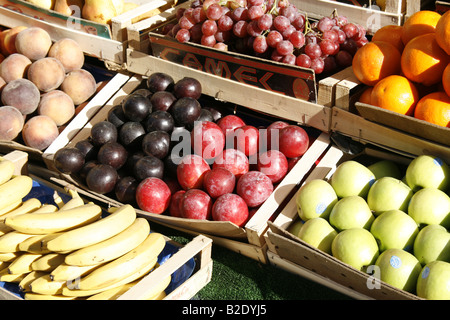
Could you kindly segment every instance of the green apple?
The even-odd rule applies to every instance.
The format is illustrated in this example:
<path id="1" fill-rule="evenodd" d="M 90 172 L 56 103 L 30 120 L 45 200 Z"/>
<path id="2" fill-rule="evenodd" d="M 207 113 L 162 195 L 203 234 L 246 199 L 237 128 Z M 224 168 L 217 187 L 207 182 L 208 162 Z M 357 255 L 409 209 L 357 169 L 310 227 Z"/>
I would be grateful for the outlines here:
<path id="1" fill-rule="evenodd" d="M 421 264 L 424 265 L 432 261 L 438 260 L 450 262 L 450 234 L 443 226 L 435 224 L 425 226 L 422 230 L 420 230 L 415 240 L 413 248 L 413 252 Z"/>
<path id="2" fill-rule="evenodd" d="M 379 251 L 377 243 L 372 234 L 367 230 L 363 228 L 354 228 L 341 231 L 334 239 L 332 243 L 332 255 L 339 260 L 353 267 L 358 270 L 365 270 L 369 265 L 373 265 L 379 255 Z"/>
<path id="3" fill-rule="evenodd" d="M 298 219 L 291 223 L 287 229 L 287 231 L 294 235 L 298 237 L 298 234 L 300 230 L 304 223 L 302 220 Z"/>
<path id="4" fill-rule="evenodd" d="M 380 254 L 375 263 L 380 269 L 380 280 L 381 280 L 397 288 L 411 293 L 415 292 L 418 277 L 422 269 L 422 266 L 414 255 L 404 250 L 392 248 L 385 251 Z"/>
<path id="5" fill-rule="evenodd" d="M 450 263 L 442 261 L 434 261 L 425 265 L 422 270 L 418 278 L 417 283 L 417 290 L 416 292 L 419 297 L 430 300 L 450 300 Z"/>
<path id="6" fill-rule="evenodd" d="M 297 210 L 301 219 L 305 221 L 312 218 L 319 217 L 327 219 L 333 207 L 338 200 L 338 198 L 332 186 L 327 181 L 319 179 L 314 179 L 305 183 L 299 190 L 296 197 Z"/>
<path id="7" fill-rule="evenodd" d="M 392 177 L 384 177 L 375 181 L 375 182 L 370 189 L 367 198 L 367 202 L 370 208 L 374 213 L 377 216 L 386 211 L 397 209 L 406 212 L 408 207 L 408 204 L 413 194 L 412 190 L 404 183 L 400 180 Z"/>
<path id="8" fill-rule="evenodd" d="M 368 166 L 368 169 L 371 170 L 377 180 L 383 177 L 388 176 L 398 179 L 401 179 L 402 177 L 401 171 L 396 163 L 390 160 L 381 160 L 379 161 L 374 163 Z"/>
<path id="9" fill-rule="evenodd" d="M 374 174 L 367 167 L 360 163 L 351 159 L 340 164 L 336 169 L 331 178 L 331 184 L 335 190 L 338 197 L 342 198 L 348 196 L 354 195 L 358 195 L 364 198 L 366 197 L 369 189 L 375 178 Z"/>
<path id="10" fill-rule="evenodd" d="M 333 240 L 336 236 L 338 234 L 336 230 L 330 225 L 328 221 L 320 217 L 307 220 L 303 225 L 298 234 L 299 238 L 312 246 L 318 249 L 327 253 L 331 254 L 331 245 Z"/>
<path id="11" fill-rule="evenodd" d="M 431 224 L 439 224 L 447 228 L 450 228 L 450 197 L 444 192 L 436 188 L 427 187 L 419 190 L 411 198 L 408 208 L 408 213 L 420 226 Z"/>
<path id="12" fill-rule="evenodd" d="M 334 227 L 339 231 L 347 229 L 359 227 L 369 229 L 371 225 L 375 218 L 366 201 L 364 198 L 355 195 L 342 198 L 336 203 L 330 213 L 329 220 L 330 224 Z"/>
<path id="13" fill-rule="evenodd" d="M 421 188 L 432 187 L 437 188 L 441 190 L 446 191 L 450 185 L 450 169 L 447 163 L 446 163 L 441 159 L 435 156 L 427 155 L 420 155 L 411 161 L 406 170 L 405 178 L 408 185 L 415 192 Z"/>
<path id="14" fill-rule="evenodd" d="M 370 231 L 377 241 L 381 252 L 391 248 L 401 249 L 412 252 L 414 241 L 419 231 L 418 225 L 415 220 L 406 213 L 400 210 L 395 209 L 393 210 L 386 211 L 376 217 L 371 226 Z"/>

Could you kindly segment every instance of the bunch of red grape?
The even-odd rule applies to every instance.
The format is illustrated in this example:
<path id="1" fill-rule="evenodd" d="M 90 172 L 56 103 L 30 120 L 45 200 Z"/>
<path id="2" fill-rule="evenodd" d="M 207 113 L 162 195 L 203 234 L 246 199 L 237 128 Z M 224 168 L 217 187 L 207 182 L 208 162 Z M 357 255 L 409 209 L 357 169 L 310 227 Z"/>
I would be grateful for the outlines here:
<path id="1" fill-rule="evenodd" d="M 179 9 L 176 14 L 176 22 L 165 26 L 163 33 L 175 38 L 180 42 L 192 42 L 219 49 L 254 55 L 276 61 L 313 69 L 316 74 L 333 72 L 351 65 L 352 58 L 358 48 L 367 43 L 366 31 L 362 26 L 349 22 L 346 17 L 337 15 L 335 11 L 330 17 L 324 17 L 317 21 L 310 22 L 306 15 L 299 10 L 287 0 L 194 0 L 188 9 Z"/>

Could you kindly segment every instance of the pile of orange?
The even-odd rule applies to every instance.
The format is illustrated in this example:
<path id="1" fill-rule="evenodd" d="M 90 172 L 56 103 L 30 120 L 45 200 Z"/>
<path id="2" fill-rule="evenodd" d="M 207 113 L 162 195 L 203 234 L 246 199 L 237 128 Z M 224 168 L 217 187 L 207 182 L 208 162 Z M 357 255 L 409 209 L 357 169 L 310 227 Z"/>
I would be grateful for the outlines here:
<path id="1" fill-rule="evenodd" d="M 440 126 L 450 127 L 450 11 L 443 14 L 427 10 L 417 12 L 409 17 L 402 26 L 389 25 L 381 28 L 372 36 L 372 41 L 359 49 L 354 57 L 352 65 L 353 71 L 358 80 L 368 86 L 360 101 L 405 115 L 412 116 Z"/>

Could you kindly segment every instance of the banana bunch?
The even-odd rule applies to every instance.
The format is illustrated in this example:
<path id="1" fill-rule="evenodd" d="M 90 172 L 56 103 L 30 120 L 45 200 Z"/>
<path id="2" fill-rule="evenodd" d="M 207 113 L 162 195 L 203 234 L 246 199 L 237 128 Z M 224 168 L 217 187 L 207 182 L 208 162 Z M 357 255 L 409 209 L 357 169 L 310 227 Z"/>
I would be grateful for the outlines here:
<path id="1" fill-rule="evenodd" d="M 126 205 L 116 208 L 110 208 L 109 214 L 102 218 L 102 208 L 94 203 L 85 203 L 76 191 L 69 190 L 71 197 L 65 204 L 58 194 L 54 196 L 55 204 L 42 204 L 37 198 L 21 201 L 31 191 L 32 179 L 26 176 L 13 177 L 6 160 L 0 159 L 0 281 L 17 283 L 25 298 L 30 300 L 45 299 L 63 300 L 70 299 L 115 299 L 134 285 L 143 277 L 157 267 L 157 258 L 164 248 L 166 243 L 163 234 L 151 232 L 148 220 L 137 216 L 132 205 Z M 148 299 L 162 299 L 165 295 L 164 291 L 170 282 L 170 276 L 148 293 Z"/>

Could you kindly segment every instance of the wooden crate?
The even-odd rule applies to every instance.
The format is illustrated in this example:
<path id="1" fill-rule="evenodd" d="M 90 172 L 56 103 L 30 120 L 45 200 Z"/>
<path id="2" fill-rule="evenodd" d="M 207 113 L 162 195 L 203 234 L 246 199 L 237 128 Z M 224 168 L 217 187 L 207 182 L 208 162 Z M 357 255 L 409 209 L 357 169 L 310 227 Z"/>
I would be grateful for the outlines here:
<path id="1" fill-rule="evenodd" d="M 332 121 L 331 130 L 350 137 L 356 141 L 364 143 L 369 143 L 390 149 L 397 153 L 403 153 L 407 155 L 433 154 L 438 156 L 449 163 L 450 159 L 450 149 L 448 142 L 450 137 L 448 128 L 434 128 L 437 132 L 435 137 L 439 137 L 443 142 L 447 140 L 447 144 L 439 143 L 432 140 L 422 138 L 421 136 L 434 134 L 431 130 L 431 125 L 420 122 L 424 129 L 415 135 L 409 133 L 383 124 L 370 121 L 354 113 L 335 107 L 332 110 Z M 409 130 L 413 129 L 417 124 L 411 124 L 411 128 L 404 128 Z M 416 120 L 413 119 L 406 119 L 412 122 Z M 399 126 L 401 121 L 396 121 Z"/>
<path id="2" fill-rule="evenodd" d="M 436 11 L 441 14 L 443 14 L 450 9 L 450 2 L 448 1 L 435 1 L 435 3 Z"/>
<path id="3" fill-rule="evenodd" d="M 185 245 L 181 245 L 166 237 L 166 243 L 171 246 L 171 255 L 162 265 L 144 277 L 134 286 L 118 298 L 120 300 L 139 300 L 156 285 L 168 276 L 173 274 L 182 268 L 185 264 L 189 263 L 190 275 L 182 282 L 168 294 L 164 299 L 167 300 L 186 300 L 190 299 L 211 280 L 212 274 L 212 261 L 211 256 L 212 244 L 212 240 L 202 235 L 198 235 Z M 28 164 L 28 153 L 21 151 L 13 151 L 2 156 L 15 164 L 15 174 L 21 174 L 28 175 L 41 186 L 45 186 L 56 191 L 61 195 L 70 198 L 66 191 L 71 187 L 59 185 L 34 174 L 33 165 Z M 23 300 L 16 290 L 12 291 L 13 283 L 11 287 L 3 286 L 0 287 L 0 300 Z"/>
<path id="4" fill-rule="evenodd" d="M 53 10 L 45 9 L 23 0 L 0 0 L 0 14 L 2 18 L 0 24 L 7 27 L 12 27 L 20 25 L 41 27 L 49 33 L 54 42 L 63 38 L 71 38 L 77 41 L 85 53 L 105 61 L 107 66 L 113 69 L 125 69 L 125 50 L 127 47 L 127 35 L 126 28 L 136 23 L 135 19 L 142 15 L 147 15 L 151 13 L 156 9 L 164 10 L 171 7 L 173 3 L 169 0 L 130 0 L 140 6 L 113 18 L 111 21 L 111 25 L 98 23 L 81 18 L 81 8 L 75 7 L 73 16 L 67 16 L 59 13 Z"/>
<path id="5" fill-rule="evenodd" d="M 257 212 L 247 223 L 244 227 L 239 227 L 232 223 L 226 222 L 209 221 L 186 219 L 154 214 L 138 210 L 139 213 L 158 223 L 200 234 L 204 234 L 217 237 L 217 241 L 223 244 L 229 240 L 251 247 L 250 250 L 240 250 L 235 242 L 231 246 L 237 251 L 246 252 L 256 260 L 267 261 L 264 250 L 265 242 L 264 233 L 267 229 L 267 222 L 276 211 L 301 177 L 305 175 L 313 167 L 315 162 L 330 144 L 329 134 L 313 128 L 314 140 L 308 150 L 280 183 L 266 202 L 261 206 Z M 42 155 L 50 173 L 38 168 L 49 179 L 62 178 L 61 183 L 67 183 L 76 185 L 93 196 L 113 206 L 119 206 L 119 202 L 104 195 L 94 194 L 84 186 L 67 175 L 59 174 L 53 164 L 54 153 L 59 149 L 66 146 L 73 146 L 76 142 L 88 138 L 90 134 L 90 130 L 95 123 L 105 120 L 109 111 L 136 88 L 140 85 L 144 77 L 139 75 L 133 76 L 118 90 L 111 97 L 79 131 L 70 138 L 60 139 L 58 145 Z M 202 88 L 204 83 L 200 78 Z"/>
<path id="6" fill-rule="evenodd" d="M 416 295 L 400 290 L 377 279 L 368 274 L 353 268 L 330 255 L 311 246 L 288 231 L 289 226 L 297 220 L 298 216 L 296 201 L 296 194 L 286 205 L 273 223 L 269 221 L 269 229 L 267 233 L 268 241 L 268 257 L 270 263 L 333 289 L 356 299 L 376 299 L 413 300 L 420 299 Z M 320 179 L 329 180 L 339 164 L 355 157 L 345 153 L 337 147 L 332 146 L 304 182 L 305 183 L 314 179 Z M 405 166 L 413 159 L 386 150 L 373 148 L 364 150 L 366 154 L 376 158 L 391 160 Z"/>
<path id="7" fill-rule="evenodd" d="M 34 148 L 29 147 L 17 141 L 0 141 L 0 152 L 5 154 L 14 150 L 18 150 L 27 152 L 31 160 L 39 162 L 45 162 L 44 155 L 50 153 L 56 152 L 60 145 L 68 142 L 88 121 L 98 110 L 124 83 L 129 80 L 130 76 L 122 73 L 115 73 L 107 82 L 88 102 L 85 107 L 80 110 L 68 124 L 64 126 L 58 137 L 53 141 L 51 145 L 42 151 Z"/>
<path id="8" fill-rule="evenodd" d="M 376 5 L 375 1 L 365 1 L 369 4 L 365 7 L 331 0 L 295 0 L 290 1 L 301 10 L 307 13 L 310 17 L 318 19 L 325 16 L 330 16 L 335 9 L 339 15 L 346 16 L 349 20 L 366 28 L 368 34 L 372 35 L 380 28 L 387 25 L 403 25 L 405 19 L 414 13 L 421 10 L 422 6 L 430 1 L 412 0 L 387 0 L 385 10 L 380 10 L 380 7 Z"/>

